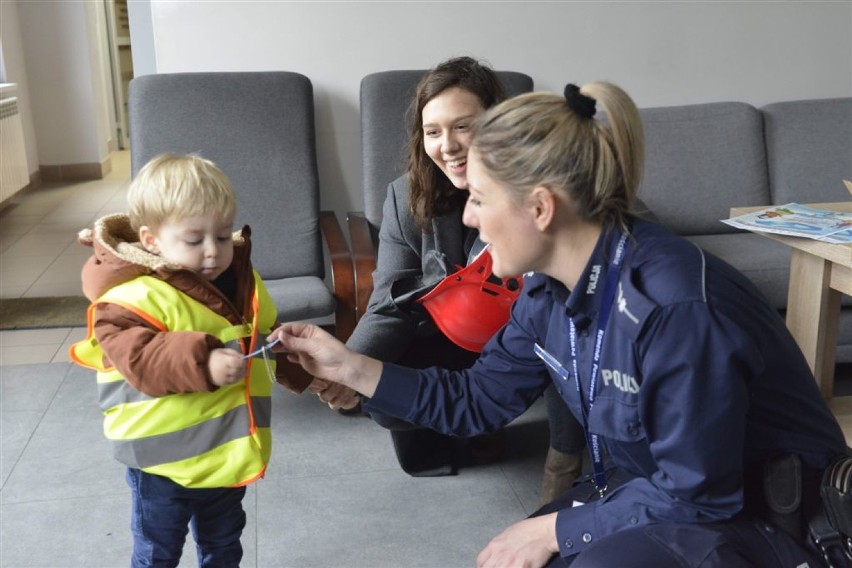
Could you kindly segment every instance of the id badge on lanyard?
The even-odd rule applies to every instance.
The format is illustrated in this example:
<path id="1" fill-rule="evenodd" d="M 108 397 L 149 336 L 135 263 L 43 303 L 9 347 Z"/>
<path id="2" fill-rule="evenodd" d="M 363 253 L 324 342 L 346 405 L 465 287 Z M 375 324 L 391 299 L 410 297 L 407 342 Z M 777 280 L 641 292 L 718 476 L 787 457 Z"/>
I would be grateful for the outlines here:
<path id="1" fill-rule="evenodd" d="M 584 430 L 587 438 L 587 444 L 592 458 L 595 486 L 602 498 L 607 489 L 602 453 L 598 436 L 589 433 L 588 424 L 589 414 L 595 401 L 603 342 L 621 268 L 626 251 L 626 234 L 620 234 L 606 278 L 598 318 L 597 330 L 595 335 L 590 375 L 588 399 L 584 402 L 580 379 L 577 346 L 577 334 L 574 322 L 569 318 L 569 336 L 571 363 L 574 379 L 581 405 Z M 570 375 L 564 367 L 550 354 L 537 344 L 534 348 L 535 353 L 564 380 L 568 380 Z"/>

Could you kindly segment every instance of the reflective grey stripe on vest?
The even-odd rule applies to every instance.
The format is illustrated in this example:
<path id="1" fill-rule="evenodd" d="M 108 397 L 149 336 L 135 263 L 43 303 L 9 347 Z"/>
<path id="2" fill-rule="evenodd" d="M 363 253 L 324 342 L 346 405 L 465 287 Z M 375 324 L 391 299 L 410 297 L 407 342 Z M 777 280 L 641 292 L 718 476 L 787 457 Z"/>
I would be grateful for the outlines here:
<path id="1" fill-rule="evenodd" d="M 133 468 L 144 468 L 177 461 L 193 457 L 232 441 L 249 435 L 249 416 L 245 406 L 240 406 L 219 417 L 179 431 L 133 440 L 112 440 L 115 459 Z M 257 428 L 269 428 L 271 424 L 271 397 L 252 397 L 252 407 Z"/>
<path id="2" fill-rule="evenodd" d="M 132 387 L 132 386 L 123 379 L 106 383 L 98 383 L 98 396 L 100 409 L 104 412 L 116 406 L 127 403 L 141 402 L 151 400 L 155 397 L 148 396 Z"/>
<path id="3" fill-rule="evenodd" d="M 98 397 L 100 409 L 105 412 L 112 408 L 123 404 L 141 402 L 152 400 L 155 398 L 145 394 L 137 390 L 124 380 L 120 380 L 104 383 L 98 383 Z"/>

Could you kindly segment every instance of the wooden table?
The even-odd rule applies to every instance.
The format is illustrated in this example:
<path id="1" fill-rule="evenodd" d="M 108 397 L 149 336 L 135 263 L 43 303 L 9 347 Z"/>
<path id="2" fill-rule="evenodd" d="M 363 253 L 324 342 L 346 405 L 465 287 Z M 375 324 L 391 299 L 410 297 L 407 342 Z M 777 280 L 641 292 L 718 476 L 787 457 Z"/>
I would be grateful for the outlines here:
<path id="1" fill-rule="evenodd" d="M 833 244 L 806 238 L 759 232 L 758 234 L 790 246 L 792 250 L 786 321 L 786 325 L 804 354 L 826 401 L 831 399 L 833 390 L 836 346 L 838 338 L 840 303 L 842 294 L 852 295 L 852 244 Z M 852 201 L 848 202 L 805 204 L 812 207 L 848 212 L 852 212 Z M 730 210 L 731 217 L 753 212 L 768 206 L 753 207 L 735 207 Z"/>

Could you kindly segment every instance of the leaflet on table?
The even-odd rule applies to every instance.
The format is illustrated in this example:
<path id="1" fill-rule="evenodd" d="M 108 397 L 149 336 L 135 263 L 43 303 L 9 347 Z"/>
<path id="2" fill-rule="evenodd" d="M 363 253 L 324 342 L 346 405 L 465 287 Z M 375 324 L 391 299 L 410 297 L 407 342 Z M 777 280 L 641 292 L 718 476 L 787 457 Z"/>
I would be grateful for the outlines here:
<path id="1" fill-rule="evenodd" d="M 739 228 L 753 231 L 766 232 L 801 237 L 805 237 L 832 243 L 852 243 L 852 212 L 844 212 L 814 208 L 795 203 L 769 207 L 752 213 L 721 220 L 726 224 Z"/>

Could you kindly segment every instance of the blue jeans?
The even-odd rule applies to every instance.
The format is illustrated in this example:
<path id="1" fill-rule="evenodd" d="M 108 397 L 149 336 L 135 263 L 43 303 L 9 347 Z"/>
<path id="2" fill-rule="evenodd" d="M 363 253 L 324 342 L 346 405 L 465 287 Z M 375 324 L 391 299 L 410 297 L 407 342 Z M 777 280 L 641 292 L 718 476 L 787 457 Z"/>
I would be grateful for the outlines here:
<path id="1" fill-rule="evenodd" d="M 245 487 L 204 489 L 188 489 L 167 478 L 146 473 L 129 467 L 126 477 L 131 493 L 132 508 L 131 527 L 134 543 L 131 567 L 174 567 L 178 565 L 186 539 L 187 531 L 191 527 L 197 546 L 199 567 L 210 568 L 238 568 L 243 553 L 239 538 L 246 523 L 246 516 L 241 503 L 245 493 Z"/>

